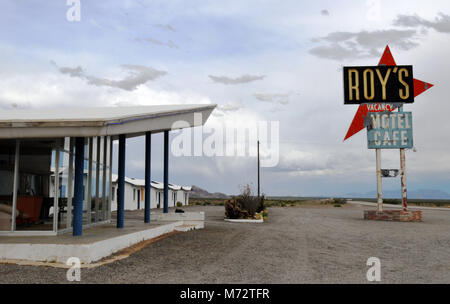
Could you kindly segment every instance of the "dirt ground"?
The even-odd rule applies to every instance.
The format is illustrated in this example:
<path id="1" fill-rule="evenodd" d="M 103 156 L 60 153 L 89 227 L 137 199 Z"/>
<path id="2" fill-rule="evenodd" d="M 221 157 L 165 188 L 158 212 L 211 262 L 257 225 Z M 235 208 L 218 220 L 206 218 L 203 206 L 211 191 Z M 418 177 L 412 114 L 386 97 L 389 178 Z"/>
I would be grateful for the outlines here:
<path id="1" fill-rule="evenodd" d="M 216 206 L 194 206 L 185 208 L 186 211 L 206 211 L 205 229 L 175 234 L 151 244 L 127 258 L 93 269 L 81 269 L 81 283 L 367 283 L 366 273 L 369 268 L 366 264 L 368 257 L 378 257 L 381 262 L 381 283 L 450 283 L 450 211 L 423 210 L 424 223 L 379 222 L 363 220 L 363 210 L 369 207 L 348 204 L 343 207 L 317 206 L 270 208 L 268 221 L 262 224 L 229 223 L 223 221 L 224 208 Z M 66 269 L 0 264 L 0 283 L 66 283 Z"/>

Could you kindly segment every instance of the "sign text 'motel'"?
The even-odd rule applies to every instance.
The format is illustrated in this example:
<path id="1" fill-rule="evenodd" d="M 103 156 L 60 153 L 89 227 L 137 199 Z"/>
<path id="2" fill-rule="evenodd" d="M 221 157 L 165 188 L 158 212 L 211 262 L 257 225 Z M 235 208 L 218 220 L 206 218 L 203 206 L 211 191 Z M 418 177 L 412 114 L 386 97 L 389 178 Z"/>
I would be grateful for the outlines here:
<path id="1" fill-rule="evenodd" d="M 393 112 L 395 113 L 384 112 L 380 113 L 369 113 L 367 117 L 368 121 L 368 129 L 367 136 L 369 149 L 399 149 L 404 148 L 409 149 L 413 147 L 412 120 L 412 112 Z"/>
<path id="2" fill-rule="evenodd" d="M 344 67 L 344 104 L 359 104 L 380 102 L 387 103 L 414 103 L 413 70 L 412 65 L 401 66 L 371 66 L 349 67 Z"/>

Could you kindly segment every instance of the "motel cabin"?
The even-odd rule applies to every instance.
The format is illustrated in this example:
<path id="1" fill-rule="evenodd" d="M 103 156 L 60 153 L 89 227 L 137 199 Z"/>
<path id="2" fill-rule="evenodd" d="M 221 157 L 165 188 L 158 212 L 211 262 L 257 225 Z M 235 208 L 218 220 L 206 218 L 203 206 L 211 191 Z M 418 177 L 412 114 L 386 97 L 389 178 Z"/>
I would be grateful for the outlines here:
<path id="1" fill-rule="evenodd" d="M 145 191 L 145 180 L 125 177 L 125 203 L 124 210 L 139 210 L 144 209 Z M 183 206 L 189 205 L 189 193 L 191 190 L 191 186 L 180 186 L 169 183 L 168 200 L 169 207 L 176 207 L 178 202 Z M 159 209 L 163 207 L 164 197 L 164 187 L 163 183 L 155 181 L 151 181 L 150 208 L 153 209 Z M 117 175 L 113 174 L 112 177 L 111 211 L 117 211 Z"/>
<path id="2" fill-rule="evenodd" d="M 21 109 L 0 111 L 0 236 L 26 236 L 57 235 L 71 232 L 75 236 L 80 236 L 86 228 L 111 222 L 111 211 L 117 210 L 116 228 L 124 228 L 124 209 L 139 207 L 145 209 L 143 222 L 149 223 L 151 219 L 150 208 L 162 208 L 164 213 L 178 201 L 188 204 L 189 188 L 171 185 L 169 181 L 169 132 L 174 129 L 193 127 L 204 125 L 216 105 L 162 105 L 154 106 L 87 108 Z M 145 136 L 145 179 L 137 181 L 125 178 L 125 168 L 126 138 Z M 163 151 L 163 183 L 151 182 L 151 135 L 160 132 L 164 134 Z M 113 183 L 112 166 L 113 141 L 118 141 L 118 162 L 116 166 L 118 174 Z M 140 202 L 133 201 L 128 192 L 126 184 L 133 185 Z"/>

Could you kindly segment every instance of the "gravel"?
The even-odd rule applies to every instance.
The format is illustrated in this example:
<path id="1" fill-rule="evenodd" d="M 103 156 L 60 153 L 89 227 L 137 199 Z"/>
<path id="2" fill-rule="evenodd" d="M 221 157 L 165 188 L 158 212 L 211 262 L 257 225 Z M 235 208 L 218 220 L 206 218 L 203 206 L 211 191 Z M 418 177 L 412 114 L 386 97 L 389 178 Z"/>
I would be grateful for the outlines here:
<path id="1" fill-rule="evenodd" d="M 367 283 L 366 273 L 369 268 L 366 264 L 368 257 L 378 257 L 381 262 L 381 283 L 450 283 L 450 211 L 423 210 L 424 223 L 381 222 L 363 220 L 363 210 L 368 207 L 347 204 L 340 208 L 329 206 L 317 206 L 270 208 L 268 220 L 264 224 L 223 222 L 224 207 L 208 206 L 192 206 L 183 209 L 187 211 L 206 211 L 205 229 L 176 234 L 151 244 L 125 259 L 92 269 L 81 269 L 81 283 Z M 0 265 L 0 283 L 67 283 L 65 269 L 37 266 Z"/>

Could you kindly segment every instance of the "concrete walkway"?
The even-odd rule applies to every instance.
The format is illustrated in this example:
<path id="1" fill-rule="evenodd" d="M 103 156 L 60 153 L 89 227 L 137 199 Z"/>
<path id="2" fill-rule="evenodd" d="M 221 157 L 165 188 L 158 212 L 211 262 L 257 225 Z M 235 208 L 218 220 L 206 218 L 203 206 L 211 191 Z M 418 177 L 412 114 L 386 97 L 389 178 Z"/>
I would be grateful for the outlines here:
<path id="1" fill-rule="evenodd" d="M 111 255 L 121 250 L 138 243 L 156 238 L 174 231 L 181 231 L 185 232 L 194 229 L 200 229 L 204 228 L 204 213 L 199 212 L 195 213 L 190 212 L 184 213 L 169 213 L 165 214 L 156 212 L 153 214 L 151 223 L 145 223 L 142 219 L 142 211 L 126 211 L 125 228 L 117 229 L 114 220 L 110 223 L 87 228 L 83 230 L 83 235 L 75 237 L 70 233 L 56 236 L 0 236 L 0 262 L 17 260 L 18 261 L 30 261 L 60 263 L 64 263 L 71 257 L 77 257 L 83 263 L 91 263 Z"/>

